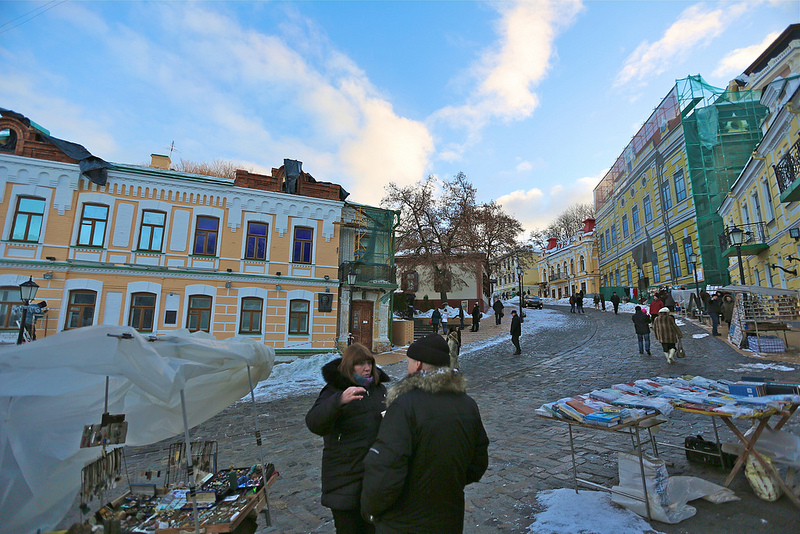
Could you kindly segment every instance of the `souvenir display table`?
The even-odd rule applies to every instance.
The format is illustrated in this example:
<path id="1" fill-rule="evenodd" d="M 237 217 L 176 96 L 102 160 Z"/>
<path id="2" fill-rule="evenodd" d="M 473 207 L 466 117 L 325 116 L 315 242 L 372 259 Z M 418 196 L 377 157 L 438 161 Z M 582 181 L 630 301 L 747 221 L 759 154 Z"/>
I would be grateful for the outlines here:
<path id="1" fill-rule="evenodd" d="M 647 498 L 639 430 L 650 426 L 657 415 L 669 416 L 675 408 L 683 412 L 712 416 L 716 435 L 716 418 L 720 418 L 745 446 L 723 484 L 726 488 L 751 454 L 783 490 L 794 505 L 800 508 L 798 497 L 782 479 L 779 474 L 755 449 L 764 428 L 777 430 L 784 426 L 800 405 L 800 395 L 795 384 L 775 384 L 772 389 L 782 393 L 767 395 L 768 385 L 708 379 L 697 377 L 670 378 L 658 377 L 621 384 L 544 404 L 535 412 L 541 417 L 568 424 L 573 464 L 573 479 L 577 490 L 577 482 L 606 489 L 593 483 L 578 479 L 576 470 L 572 426 L 631 433 L 635 435 L 646 504 Z M 749 437 L 742 434 L 733 422 L 733 418 L 749 420 L 757 427 Z M 773 416 L 779 419 L 773 428 L 768 425 Z M 657 451 L 651 434 L 651 441 L 656 456 Z M 649 503 L 646 509 L 650 518 Z"/>

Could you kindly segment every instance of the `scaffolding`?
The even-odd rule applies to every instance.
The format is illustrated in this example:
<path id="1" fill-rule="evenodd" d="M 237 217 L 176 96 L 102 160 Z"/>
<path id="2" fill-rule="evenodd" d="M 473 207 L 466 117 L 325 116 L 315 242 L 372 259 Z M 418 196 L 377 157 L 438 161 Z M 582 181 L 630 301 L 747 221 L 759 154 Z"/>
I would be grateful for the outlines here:
<path id="1" fill-rule="evenodd" d="M 341 279 L 345 279 L 351 268 L 356 270 L 358 283 L 394 285 L 394 253 L 393 248 L 394 224 L 397 213 L 394 211 L 348 203 L 343 211 L 342 226 L 346 231 L 342 232 L 340 252 Z"/>
<path id="2" fill-rule="evenodd" d="M 727 264 L 719 245 L 718 236 L 724 232 L 725 223 L 717 212 L 762 137 L 761 125 L 769 109 L 760 103 L 761 92 L 750 90 L 724 90 L 710 86 L 698 75 L 678 80 L 676 85 L 686 150 L 688 170 L 692 185 L 692 193 L 696 214 L 697 238 L 704 269 L 704 277 L 707 284 L 724 285 L 729 283 Z"/>

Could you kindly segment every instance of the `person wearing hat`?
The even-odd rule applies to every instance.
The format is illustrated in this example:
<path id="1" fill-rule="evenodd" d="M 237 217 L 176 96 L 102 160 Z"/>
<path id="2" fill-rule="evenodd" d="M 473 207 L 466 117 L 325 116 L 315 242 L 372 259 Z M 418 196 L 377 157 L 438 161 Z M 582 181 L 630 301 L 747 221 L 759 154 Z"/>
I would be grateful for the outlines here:
<path id="1" fill-rule="evenodd" d="M 450 360 L 447 342 L 437 334 L 430 334 L 409 345 L 407 350 L 408 376 L 390 388 L 387 394 L 387 409 L 376 440 L 370 448 L 364 461 L 365 467 L 361 500 L 362 512 L 374 522 L 377 533 L 462 533 L 463 529 L 465 503 L 464 486 L 479 481 L 488 467 L 488 440 L 476 402 L 466 394 L 466 378 L 457 370 L 448 367 Z"/>
<path id="2" fill-rule="evenodd" d="M 668 307 L 665 306 L 660 309 L 652 323 L 652 329 L 657 340 L 661 343 L 663 351 L 668 363 L 671 364 L 675 362 L 676 345 L 679 339 L 683 337 L 682 332 L 678 326 Z"/>
<path id="3" fill-rule="evenodd" d="M 321 475 L 322 483 L 322 505 L 331 509 L 337 534 L 374 534 L 374 526 L 366 521 L 361 514 L 360 501 L 364 456 L 377 435 L 385 406 L 386 388 L 383 384 L 390 380 L 389 376 L 377 366 L 369 347 L 355 342 L 344 350 L 341 357 L 326 363 L 322 368 L 322 376 L 326 383 L 313 406 L 307 414 L 305 420 L 310 431 L 324 438 Z"/>

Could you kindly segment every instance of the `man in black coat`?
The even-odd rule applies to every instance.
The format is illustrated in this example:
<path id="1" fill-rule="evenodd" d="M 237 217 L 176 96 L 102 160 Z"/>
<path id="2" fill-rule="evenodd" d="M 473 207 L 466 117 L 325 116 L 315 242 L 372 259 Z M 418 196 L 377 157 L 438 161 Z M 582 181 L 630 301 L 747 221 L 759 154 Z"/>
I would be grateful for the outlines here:
<path id="1" fill-rule="evenodd" d="M 362 513 L 374 521 L 377 534 L 402 533 L 457 534 L 463 532 L 464 510 L 464 486 L 479 481 L 488 467 L 488 440 L 476 402 L 467 395 L 464 375 L 457 370 L 448 368 L 450 359 L 447 344 L 439 334 L 430 334 L 410 345 L 407 351 L 409 375 L 389 390 L 387 397 L 387 409 L 376 440 L 364 460 L 365 469 L 361 499 Z"/>
<path id="2" fill-rule="evenodd" d="M 517 314 L 516 310 L 511 310 L 511 326 L 510 331 L 512 342 L 515 347 L 514 355 L 521 355 L 521 350 L 519 341 L 521 334 L 521 319 Z"/>
<path id="3" fill-rule="evenodd" d="M 499 298 L 495 298 L 493 306 L 492 305 L 495 315 L 496 325 L 500 325 L 503 314 L 504 305 Z M 522 296 L 519 297 L 522 298 Z"/>
<path id="4" fill-rule="evenodd" d="M 620 302 L 620 299 L 614 290 L 610 299 L 613 305 L 615 315 L 616 313 L 617 315 Z"/>
<path id="5" fill-rule="evenodd" d="M 477 303 L 473 306 L 472 315 L 471 313 L 473 319 L 471 331 L 476 332 L 479 330 L 479 324 L 481 317 L 481 312 Z"/>
<path id="6" fill-rule="evenodd" d="M 635 308 L 635 312 L 632 317 L 632 320 L 635 326 L 635 331 L 637 335 L 639 354 L 643 354 L 645 350 L 648 355 L 651 355 L 650 348 L 650 318 L 642 309 L 642 307 L 637 305 Z"/>

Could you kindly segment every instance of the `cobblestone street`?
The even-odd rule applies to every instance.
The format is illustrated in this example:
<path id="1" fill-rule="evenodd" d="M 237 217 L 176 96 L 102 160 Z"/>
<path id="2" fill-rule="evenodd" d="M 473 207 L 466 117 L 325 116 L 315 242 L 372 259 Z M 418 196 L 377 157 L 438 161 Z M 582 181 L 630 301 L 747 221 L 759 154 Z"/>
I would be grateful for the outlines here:
<path id="1" fill-rule="evenodd" d="M 467 487 L 465 530 L 466 534 L 495 532 L 524 533 L 535 520 L 537 491 L 573 486 L 568 426 L 537 417 L 533 411 L 545 402 L 626 381 L 655 376 L 700 375 L 711 378 L 738 379 L 745 374 L 797 381 L 800 377 L 797 364 L 782 363 L 796 369 L 790 372 L 739 369 L 740 364 L 769 363 L 737 352 L 721 338 L 691 336 L 709 331 L 684 319 L 683 332 L 687 358 L 669 366 L 652 334 L 652 356 L 639 355 L 630 314 L 586 309 L 585 315 L 570 314 L 568 308 L 547 306 L 544 310 L 529 310 L 523 327 L 522 356 L 512 356 L 513 348 L 507 334 L 508 325 L 495 326 L 492 317 L 482 323 L 481 333 L 466 333 L 460 367 L 469 379 L 469 392 L 478 402 L 491 443 L 489 468 L 481 482 Z M 265 442 L 265 461 L 274 463 L 281 475 L 269 492 L 272 526 L 265 527 L 263 515 L 258 518 L 258 531 L 287 533 L 334 532 L 330 511 L 319 504 L 320 468 L 323 441 L 305 428 L 304 416 L 316 397 L 316 393 L 258 404 L 260 423 Z M 756 498 L 741 471 L 730 486 L 742 501 L 717 505 L 701 500 L 690 503 L 698 508 L 697 515 L 676 525 L 652 522 L 654 530 L 667 533 L 709 533 L 730 531 L 776 533 L 797 532 L 798 511 L 785 497 L 772 504 Z M 240 402 L 192 431 L 192 438 L 219 441 L 219 467 L 248 465 L 258 460 L 252 432 L 252 406 Z M 574 429 L 579 476 L 610 488 L 618 481 L 616 450 L 630 450 L 632 440 L 626 435 L 581 428 Z M 674 412 L 658 437 L 659 441 L 682 446 L 684 437 L 699 434 L 712 441 L 715 433 L 709 416 Z M 682 450 L 659 445 L 660 456 L 671 463 L 669 475 L 693 475 L 721 485 L 727 471 L 689 464 Z M 167 445 L 163 444 L 128 451 L 130 471 L 154 468 L 165 462 Z M 405 359 L 383 366 L 395 380 L 405 373 Z M 719 423 L 719 435 L 723 441 L 735 441 L 732 433 Z M 796 417 L 785 427 L 797 434 L 800 417 Z M 481 338 L 483 348 L 470 351 L 470 343 Z M 546 315 L 549 328 L 535 328 Z M 491 336 L 500 336 L 498 344 L 489 345 Z M 748 424 L 742 420 L 737 425 L 743 432 Z"/>

